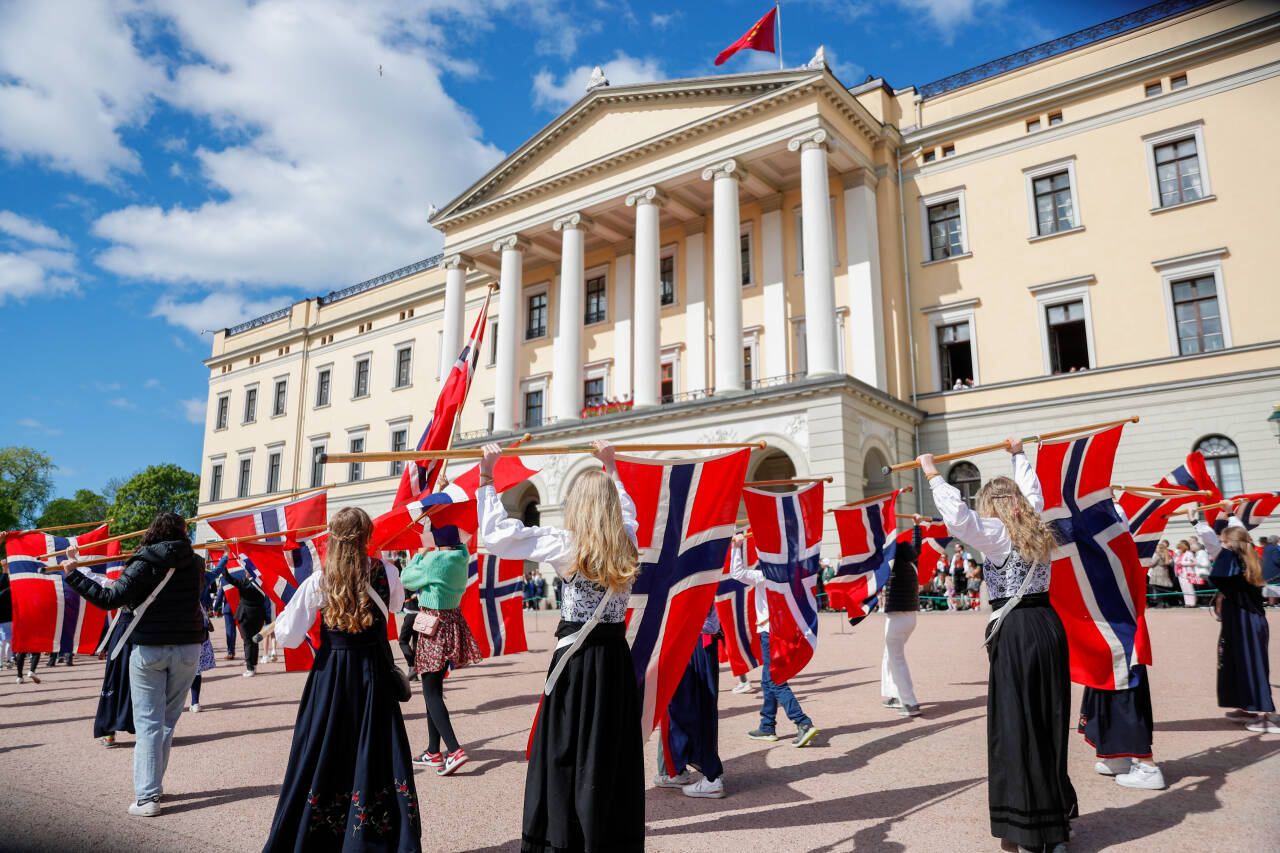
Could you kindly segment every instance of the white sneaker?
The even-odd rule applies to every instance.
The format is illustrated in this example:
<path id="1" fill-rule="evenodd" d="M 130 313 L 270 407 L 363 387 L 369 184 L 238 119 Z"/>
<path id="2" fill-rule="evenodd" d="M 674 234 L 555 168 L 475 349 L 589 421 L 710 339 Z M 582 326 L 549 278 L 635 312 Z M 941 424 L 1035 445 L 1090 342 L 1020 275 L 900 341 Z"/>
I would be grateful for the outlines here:
<path id="1" fill-rule="evenodd" d="M 753 688 L 749 682 L 740 682 L 731 689 L 733 693 L 741 694 L 751 692 Z"/>
<path id="2" fill-rule="evenodd" d="M 21 684 L 25 683 L 25 678 L 20 674 L 16 676 L 16 683 Z"/>
<path id="3" fill-rule="evenodd" d="M 191 705 L 189 709 L 191 713 L 200 713 L 200 707 L 199 703 L 195 703 Z"/>
<path id="4" fill-rule="evenodd" d="M 722 776 L 713 782 L 703 778 L 693 783 L 682 786 L 682 791 L 685 796 L 696 798 L 724 798 L 726 794 Z"/>
<path id="5" fill-rule="evenodd" d="M 1130 771 L 1134 763 L 1134 759 L 1127 757 L 1122 757 L 1118 758 L 1111 758 L 1099 760 L 1095 765 L 1096 772 L 1103 775 L 1112 776 L 1116 776 Z"/>
<path id="6" fill-rule="evenodd" d="M 1237 709 L 1226 712 L 1224 715 L 1229 720 L 1241 722 L 1250 722 L 1256 719 L 1257 715 L 1252 712 Z"/>
<path id="7" fill-rule="evenodd" d="M 163 809 L 156 798 L 149 798 L 149 799 L 132 803 L 128 808 L 128 814 L 136 816 L 151 817 L 159 815 Z"/>
<path id="8" fill-rule="evenodd" d="M 1280 734 L 1280 720 L 1273 714 L 1263 714 L 1253 722 L 1245 726 L 1247 730 L 1253 732 L 1276 734 Z"/>
<path id="9" fill-rule="evenodd" d="M 653 779 L 655 786 L 665 788 L 681 788 L 689 784 L 694 780 L 687 770 L 677 776 L 672 777 L 662 773 L 657 774 Z"/>
<path id="10" fill-rule="evenodd" d="M 1131 788 L 1153 790 L 1163 790 L 1166 786 L 1162 773 L 1157 766 L 1139 761 L 1135 761 L 1132 768 L 1129 772 L 1116 775 L 1116 781 L 1119 785 Z"/>
<path id="11" fill-rule="evenodd" d="M 242 673 L 242 677 L 248 678 L 256 676 L 256 671 L 252 669 L 248 669 Z"/>

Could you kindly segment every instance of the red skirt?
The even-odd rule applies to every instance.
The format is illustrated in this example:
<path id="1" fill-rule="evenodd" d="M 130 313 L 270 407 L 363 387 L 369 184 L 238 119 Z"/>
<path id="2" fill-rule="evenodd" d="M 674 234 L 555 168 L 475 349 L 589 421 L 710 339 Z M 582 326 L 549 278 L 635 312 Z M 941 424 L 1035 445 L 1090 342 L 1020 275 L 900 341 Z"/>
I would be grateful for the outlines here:
<path id="1" fill-rule="evenodd" d="M 456 608 L 448 610 L 423 609 L 419 612 L 437 616 L 440 622 L 435 633 L 431 638 L 418 633 L 415 655 L 414 673 L 437 672 L 451 664 L 454 669 L 483 661 L 483 654 L 460 610 Z"/>

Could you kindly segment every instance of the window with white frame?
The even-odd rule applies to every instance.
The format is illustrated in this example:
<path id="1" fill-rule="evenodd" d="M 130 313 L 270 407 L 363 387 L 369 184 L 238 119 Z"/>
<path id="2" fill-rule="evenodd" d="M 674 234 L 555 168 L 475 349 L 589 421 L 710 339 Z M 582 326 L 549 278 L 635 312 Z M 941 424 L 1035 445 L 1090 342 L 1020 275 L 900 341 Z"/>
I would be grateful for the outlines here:
<path id="1" fill-rule="evenodd" d="M 318 368 L 316 376 L 316 391 L 315 408 L 322 408 L 330 405 L 331 395 L 332 366 L 326 366 Z"/>
<path id="2" fill-rule="evenodd" d="M 1045 375 L 1068 374 L 1090 369 L 1096 366 L 1092 328 L 1090 289 L 1095 277 L 1090 275 L 1063 281 L 1034 286 L 1029 289 L 1036 300 L 1042 347 L 1042 367 Z"/>
<path id="3" fill-rule="evenodd" d="M 369 396 L 371 356 L 367 354 L 356 358 L 354 364 L 353 399 L 361 399 Z"/>
<path id="4" fill-rule="evenodd" d="M 1146 151 L 1153 212 L 1201 200 L 1212 195 L 1203 135 L 1203 124 L 1199 121 L 1143 136 Z"/>
<path id="5" fill-rule="evenodd" d="M 935 379 L 935 390 L 941 391 L 958 390 L 975 386 L 980 382 L 979 369 L 976 353 L 976 338 L 974 322 L 974 307 L 980 303 L 976 298 L 963 302 L 923 309 L 929 319 L 930 332 L 929 339 Z"/>
<path id="6" fill-rule="evenodd" d="M 525 340 L 531 340 L 544 337 L 548 334 L 549 324 L 549 288 L 545 285 L 537 289 L 525 293 Z"/>
<path id="7" fill-rule="evenodd" d="M 275 379 L 273 392 L 272 417 L 280 417 L 286 415 L 287 391 L 287 377 L 283 377 Z"/>
<path id="8" fill-rule="evenodd" d="M 224 430 L 228 428 L 230 394 L 220 394 L 217 399 L 216 405 L 215 430 Z"/>
<path id="9" fill-rule="evenodd" d="M 437 331 L 437 381 L 443 381 L 446 370 L 444 350 L 444 331 L 442 329 Z"/>
<path id="10" fill-rule="evenodd" d="M 679 365 L 680 353 L 678 347 L 664 347 L 660 353 L 660 401 L 665 404 L 674 402 L 680 393 L 679 386 Z"/>
<path id="11" fill-rule="evenodd" d="M 584 325 L 607 322 L 608 314 L 607 285 L 607 272 L 603 270 L 597 273 L 588 273 L 585 282 L 585 302 Z"/>
<path id="12" fill-rule="evenodd" d="M 795 228 L 797 267 L 797 274 L 802 273 L 804 269 L 803 240 L 803 205 L 793 208 Z M 829 247 L 834 267 L 839 267 L 836 237 L 836 221 L 835 200 L 834 196 L 829 196 L 829 203 L 830 207 L 829 216 L 831 231 Z"/>
<path id="13" fill-rule="evenodd" d="M 791 372 L 801 375 L 807 375 L 807 334 L 806 321 L 804 317 L 792 318 L 792 329 L 795 348 L 795 369 Z"/>
<path id="14" fill-rule="evenodd" d="M 311 449 L 311 478 L 310 485 L 314 488 L 322 486 L 324 482 L 325 465 L 323 459 L 327 447 L 325 443 L 313 443 Z"/>
<path id="15" fill-rule="evenodd" d="M 922 197 L 920 201 L 921 231 L 924 236 L 923 245 L 923 262 L 928 263 L 966 254 L 970 251 L 967 234 L 967 219 L 965 209 L 965 195 L 963 187 Z"/>
<path id="16" fill-rule="evenodd" d="M 486 366 L 491 367 L 496 366 L 498 346 L 498 320 L 490 320 L 489 327 L 489 336 L 488 357 Z"/>
<path id="17" fill-rule="evenodd" d="M 412 368 L 413 348 L 412 343 L 399 345 L 395 351 L 395 360 L 394 389 L 412 387 Z"/>
<path id="18" fill-rule="evenodd" d="M 215 502 L 221 500 L 224 472 L 224 462 L 220 460 L 211 464 L 210 477 L 209 502 Z"/>
<path id="19" fill-rule="evenodd" d="M 239 460 L 239 467 L 237 489 L 237 498 L 243 498 L 249 496 L 250 492 L 252 463 L 252 456 L 242 456 Z"/>
<path id="20" fill-rule="evenodd" d="M 549 405 L 548 382 L 548 374 L 543 374 L 538 376 L 525 379 L 520 385 L 520 397 L 522 417 L 521 425 L 527 428 L 531 427 L 540 426 L 544 423 Z"/>
<path id="21" fill-rule="evenodd" d="M 847 319 L 849 315 L 849 308 L 845 306 L 836 309 L 836 323 L 837 371 L 841 374 L 847 373 L 846 366 L 846 347 Z"/>
<path id="22" fill-rule="evenodd" d="M 1225 495 L 1240 495 L 1244 490 L 1239 454 L 1236 444 L 1224 435 L 1210 435 L 1198 442 L 1195 449 L 1204 456 L 1207 471 Z"/>
<path id="23" fill-rule="evenodd" d="M 282 459 L 283 449 L 280 445 L 274 448 L 268 448 L 268 458 L 266 490 L 268 494 L 279 491 L 282 465 Z"/>
<path id="24" fill-rule="evenodd" d="M 256 422 L 256 407 L 257 401 L 258 387 L 256 384 L 245 388 L 245 399 L 242 424 L 248 424 Z"/>
<path id="25" fill-rule="evenodd" d="M 363 478 L 363 462 L 350 462 L 348 470 L 348 482 L 360 482 Z M 357 436 L 349 436 L 349 451 L 352 453 L 363 453 L 365 450 L 365 445 L 366 441 L 365 436 L 362 434 Z"/>
<path id="26" fill-rule="evenodd" d="M 741 272 L 741 282 L 743 287 L 749 287 L 756 282 L 753 259 L 753 231 L 752 222 L 748 221 L 741 224 L 739 244 Z"/>
<path id="27" fill-rule="evenodd" d="M 1229 348 L 1232 344 L 1222 273 L 1221 258 L 1227 250 L 1222 248 L 1156 262 L 1154 266 L 1160 271 L 1170 339 L 1170 355 L 1194 355 Z"/>
<path id="28" fill-rule="evenodd" d="M 608 381 L 611 362 L 607 361 L 584 365 L 583 380 L 583 398 L 585 407 L 602 406 L 607 401 L 609 392 Z"/>
<path id="29" fill-rule="evenodd" d="M 1071 157 L 1029 168 L 1024 170 L 1028 202 L 1028 212 L 1031 238 L 1042 237 L 1073 230 L 1081 226 L 1075 171 L 1075 157 Z"/>
<path id="30" fill-rule="evenodd" d="M 757 327 L 743 331 L 743 379 L 745 387 L 750 388 L 753 382 L 764 377 L 759 375 L 760 366 L 759 349 L 759 337 L 760 329 Z"/>
<path id="31" fill-rule="evenodd" d="M 490 400 L 482 401 L 482 405 L 485 413 L 486 430 L 492 434 L 495 424 L 494 400 Z"/>
<path id="32" fill-rule="evenodd" d="M 392 452 L 402 452 L 408 450 L 408 424 L 402 421 L 391 423 L 390 445 Z M 389 473 L 392 477 L 401 475 L 406 464 L 401 460 L 395 460 L 390 463 Z"/>
<path id="33" fill-rule="evenodd" d="M 659 279 L 660 305 L 665 307 L 677 304 L 676 257 L 676 245 L 668 245 L 661 250 L 659 262 Z"/>

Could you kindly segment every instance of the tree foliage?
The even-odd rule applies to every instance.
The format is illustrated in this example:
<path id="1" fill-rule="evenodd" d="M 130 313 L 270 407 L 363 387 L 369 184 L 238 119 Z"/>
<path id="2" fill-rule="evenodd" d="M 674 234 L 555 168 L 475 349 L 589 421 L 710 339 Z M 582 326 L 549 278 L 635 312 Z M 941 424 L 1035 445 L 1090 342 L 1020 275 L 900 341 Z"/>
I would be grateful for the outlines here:
<path id="1" fill-rule="evenodd" d="M 171 463 L 150 466 L 134 475 L 116 489 L 114 501 L 107 514 L 114 519 L 113 530 L 127 532 L 146 529 L 159 512 L 172 511 L 188 519 L 196 514 L 199 491 L 199 476 Z"/>
<path id="2" fill-rule="evenodd" d="M 72 498 L 60 498 L 50 501 L 36 522 L 37 527 L 46 527 L 96 522 L 106 519 L 109 505 L 105 497 L 88 489 L 78 489 Z"/>
<path id="3" fill-rule="evenodd" d="M 50 457 L 31 448 L 14 446 L 0 449 L 0 529 L 7 530 L 34 527 L 53 491 L 52 474 L 56 467 Z"/>

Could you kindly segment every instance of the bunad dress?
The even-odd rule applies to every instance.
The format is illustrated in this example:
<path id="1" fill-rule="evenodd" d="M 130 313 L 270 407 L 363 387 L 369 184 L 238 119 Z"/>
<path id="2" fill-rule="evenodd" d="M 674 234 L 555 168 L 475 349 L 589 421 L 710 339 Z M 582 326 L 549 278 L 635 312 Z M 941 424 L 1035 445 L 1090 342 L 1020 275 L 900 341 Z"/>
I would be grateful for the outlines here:
<path id="1" fill-rule="evenodd" d="M 135 733 L 129 675 L 129 668 L 132 646 L 126 639 L 114 659 L 111 652 L 117 647 L 132 621 L 134 613 L 126 608 L 121 608 L 109 634 L 105 648 L 107 658 L 100 695 L 94 720 L 94 738 L 107 737 L 122 731 Z"/>
<path id="2" fill-rule="evenodd" d="M 1223 547 L 1214 529 L 1202 521 L 1197 524 L 1197 530 L 1206 551 L 1213 561 L 1209 580 L 1222 595 L 1220 636 L 1218 646 L 1217 689 L 1218 703 L 1220 707 L 1256 712 L 1274 712 L 1275 708 L 1270 687 L 1269 672 L 1269 629 L 1261 588 L 1250 583 L 1243 574 L 1243 567 L 1233 550 Z M 1227 523 L 1243 526 L 1233 515 Z"/>

